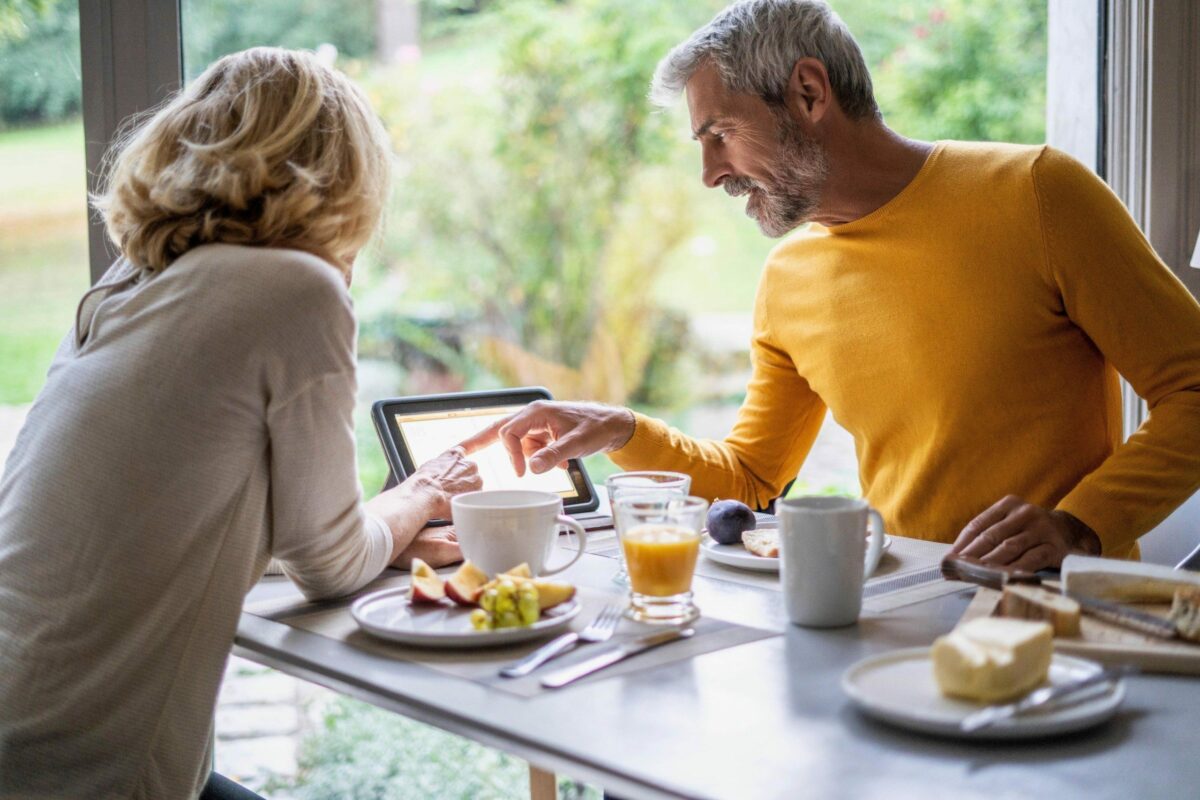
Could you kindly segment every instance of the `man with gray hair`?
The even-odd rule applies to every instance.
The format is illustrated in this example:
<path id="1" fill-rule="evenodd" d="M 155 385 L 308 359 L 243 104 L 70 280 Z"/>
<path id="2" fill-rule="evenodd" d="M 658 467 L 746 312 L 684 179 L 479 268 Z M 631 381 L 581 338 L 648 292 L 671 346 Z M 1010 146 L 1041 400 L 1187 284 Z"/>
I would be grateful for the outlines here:
<path id="1" fill-rule="evenodd" d="M 954 551 L 999 565 L 1034 570 L 1058 565 L 1069 551 L 1136 558 L 1138 539 L 1200 487 L 1200 306 L 1157 257 L 1117 198 L 1086 168 L 1051 147 L 910 140 L 884 125 L 861 52 L 846 26 L 825 3 L 814 0 L 744 0 L 727 8 L 662 59 L 654 77 L 651 98 L 666 105 L 685 92 L 706 185 L 747 198 L 746 211 L 769 237 L 791 234 L 771 253 L 758 289 L 752 345 L 753 374 L 733 432 L 723 441 L 700 441 L 627 409 L 576 403 L 538 403 L 464 443 L 471 450 L 502 441 L 519 473 L 543 471 L 566 459 L 604 450 L 624 469 L 671 469 L 691 474 L 694 493 L 766 507 L 796 475 L 818 432 L 827 408 L 855 438 L 863 493 L 895 534 L 954 543 Z M 1124 376 L 1152 408 L 1148 421 L 1123 444 L 1118 374 Z"/>

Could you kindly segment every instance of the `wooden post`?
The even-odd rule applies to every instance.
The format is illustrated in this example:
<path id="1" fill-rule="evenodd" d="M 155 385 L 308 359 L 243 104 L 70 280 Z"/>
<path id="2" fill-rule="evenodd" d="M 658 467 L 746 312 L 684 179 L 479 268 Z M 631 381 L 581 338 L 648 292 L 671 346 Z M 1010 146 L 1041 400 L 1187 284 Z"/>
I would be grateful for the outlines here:
<path id="1" fill-rule="evenodd" d="M 540 769 L 530 763 L 530 800 L 557 800 L 557 779 L 555 774 Z"/>

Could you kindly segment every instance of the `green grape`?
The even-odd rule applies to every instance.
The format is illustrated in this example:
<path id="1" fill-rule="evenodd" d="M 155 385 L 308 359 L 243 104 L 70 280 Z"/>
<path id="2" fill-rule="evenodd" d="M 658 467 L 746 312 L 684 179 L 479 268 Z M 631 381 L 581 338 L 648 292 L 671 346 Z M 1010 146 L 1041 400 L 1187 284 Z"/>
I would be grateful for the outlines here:
<path id="1" fill-rule="evenodd" d="M 521 591 L 518 601 L 518 610 L 522 625 L 531 625 L 538 621 L 540 614 L 538 594 L 535 588 L 530 586 L 530 591 Z"/>
<path id="2" fill-rule="evenodd" d="M 505 581 L 500 583 L 497 588 L 498 594 L 495 604 L 495 612 L 499 614 L 507 612 L 516 612 L 516 586 L 509 581 Z"/>
<path id="3" fill-rule="evenodd" d="M 498 589 L 494 587 L 486 590 L 480 598 L 480 606 L 482 610 L 491 613 L 497 612 L 497 602 L 499 595 Z"/>
<path id="4" fill-rule="evenodd" d="M 477 608 L 472 611 L 470 615 L 470 620 L 474 629 L 480 631 L 492 629 L 492 619 L 490 614 L 482 608 Z"/>
<path id="5" fill-rule="evenodd" d="M 521 626 L 521 619 L 515 610 L 513 611 L 508 611 L 497 614 L 494 622 L 495 628 L 512 628 Z"/>

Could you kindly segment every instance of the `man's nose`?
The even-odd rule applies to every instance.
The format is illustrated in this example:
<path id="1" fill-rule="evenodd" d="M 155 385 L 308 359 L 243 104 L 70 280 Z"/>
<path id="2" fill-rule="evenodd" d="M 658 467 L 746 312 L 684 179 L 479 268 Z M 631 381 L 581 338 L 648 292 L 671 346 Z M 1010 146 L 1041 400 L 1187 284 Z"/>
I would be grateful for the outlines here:
<path id="1" fill-rule="evenodd" d="M 710 147 L 704 147 L 702 162 L 702 180 L 705 186 L 712 188 L 720 186 L 723 181 L 731 175 L 732 171 L 727 160 L 723 158 Z"/>

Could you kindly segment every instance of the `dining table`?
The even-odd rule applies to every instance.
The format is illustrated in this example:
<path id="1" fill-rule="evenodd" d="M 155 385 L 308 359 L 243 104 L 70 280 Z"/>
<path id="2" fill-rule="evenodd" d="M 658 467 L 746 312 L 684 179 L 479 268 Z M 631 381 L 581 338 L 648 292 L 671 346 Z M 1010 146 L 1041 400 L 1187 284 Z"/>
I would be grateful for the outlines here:
<path id="1" fill-rule="evenodd" d="M 1050 738 L 1001 742 L 924 735 L 873 720 L 854 708 L 840 685 L 846 668 L 867 656 L 928 645 L 955 626 L 976 591 L 972 585 L 943 580 L 937 568 L 947 545 L 890 536 L 890 546 L 864 588 L 863 612 L 855 625 L 831 629 L 802 628 L 787 622 L 778 574 L 743 570 L 701 558 L 692 587 L 702 615 L 694 639 L 672 643 L 559 689 L 543 688 L 536 678 L 554 664 L 517 683 L 498 677 L 496 666 L 533 649 L 537 642 L 492 652 L 427 650 L 379 641 L 360 631 L 349 617 L 351 601 L 378 589 L 405 585 L 407 573 L 391 570 L 352 598 L 308 604 L 286 578 L 267 575 L 246 597 L 236 637 L 234 654 L 524 759 L 531 765 L 534 797 L 553 797 L 554 773 L 601 786 L 611 796 L 623 798 L 1035 798 L 1200 798 L 1200 681 L 1183 676 L 1140 674 L 1124 678 L 1127 693 L 1115 717 L 1089 730 Z M 591 533 L 584 555 L 557 578 L 577 585 L 586 610 L 625 601 L 627 590 L 612 580 L 618 566 L 616 536 L 610 530 Z M 565 558 L 577 544 L 573 535 L 562 535 L 555 558 Z"/>

